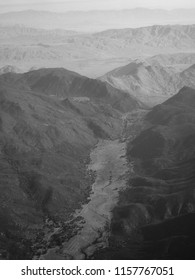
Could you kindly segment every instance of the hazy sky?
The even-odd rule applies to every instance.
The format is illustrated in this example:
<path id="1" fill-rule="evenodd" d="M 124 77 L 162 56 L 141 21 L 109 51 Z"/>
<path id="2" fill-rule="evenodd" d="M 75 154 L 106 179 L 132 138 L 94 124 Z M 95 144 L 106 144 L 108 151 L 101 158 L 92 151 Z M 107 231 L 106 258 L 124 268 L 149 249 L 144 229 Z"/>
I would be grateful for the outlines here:
<path id="1" fill-rule="evenodd" d="M 55 0 L 13 0 L 0 0 L 1 12 L 10 10 L 31 9 L 36 9 L 57 11 L 78 10 L 109 9 L 126 9 L 138 7 L 153 8 L 173 9 L 176 8 L 195 8 L 195 0 Z"/>

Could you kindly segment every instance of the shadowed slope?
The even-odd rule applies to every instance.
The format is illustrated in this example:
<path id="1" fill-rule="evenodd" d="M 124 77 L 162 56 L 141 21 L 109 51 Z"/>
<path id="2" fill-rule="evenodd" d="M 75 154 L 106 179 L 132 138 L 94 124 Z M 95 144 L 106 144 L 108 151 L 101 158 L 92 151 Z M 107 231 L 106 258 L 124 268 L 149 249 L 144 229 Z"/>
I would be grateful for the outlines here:
<path id="1" fill-rule="evenodd" d="M 173 97 L 162 104 L 155 107 L 146 115 L 145 124 L 147 128 L 138 135 L 128 146 L 127 155 L 130 162 L 134 161 L 134 168 L 135 174 L 129 180 L 127 189 L 120 196 L 120 201 L 113 213 L 112 234 L 110 240 L 110 248 L 106 251 L 98 253 L 96 258 L 129 259 L 194 259 L 194 246 L 195 242 L 194 238 L 195 230 L 194 224 L 195 208 L 195 198 L 194 191 L 195 177 L 194 173 L 195 167 L 195 112 L 194 108 L 195 96 L 195 90 L 188 87 L 184 87 Z"/>

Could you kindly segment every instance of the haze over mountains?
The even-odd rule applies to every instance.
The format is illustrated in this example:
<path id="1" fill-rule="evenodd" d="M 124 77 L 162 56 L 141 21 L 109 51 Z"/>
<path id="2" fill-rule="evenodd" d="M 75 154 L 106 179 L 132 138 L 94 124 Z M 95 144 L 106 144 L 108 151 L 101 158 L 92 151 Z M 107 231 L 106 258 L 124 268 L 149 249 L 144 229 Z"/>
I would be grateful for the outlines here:
<path id="1" fill-rule="evenodd" d="M 136 8 L 138 9 L 126 10 L 108 10 L 96 11 L 98 10 L 90 11 L 72 11 L 64 13 L 55 13 L 44 11 L 27 10 L 18 12 L 2 13 L 0 19 L 0 24 L 5 25 L 13 25 L 17 24 L 35 28 L 56 29 L 68 29 L 77 31 L 92 32 L 109 29 L 134 27 L 133 28 L 152 25 L 183 24 L 194 24 L 195 13 L 195 9 L 176 9 L 171 11 L 154 9 Z"/>

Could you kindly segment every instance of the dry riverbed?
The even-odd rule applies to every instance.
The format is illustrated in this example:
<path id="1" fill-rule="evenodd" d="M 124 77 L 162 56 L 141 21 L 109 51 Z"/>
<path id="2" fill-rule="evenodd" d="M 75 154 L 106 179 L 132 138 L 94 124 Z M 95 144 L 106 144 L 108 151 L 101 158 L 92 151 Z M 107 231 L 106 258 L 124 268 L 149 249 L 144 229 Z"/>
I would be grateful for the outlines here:
<path id="1" fill-rule="evenodd" d="M 125 174 L 128 170 L 125 154 L 126 152 L 126 144 L 117 140 L 113 141 L 107 140 L 101 140 L 91 154 L 91 162 L 88 167 L 91 170 L 96 172 L 96 179 L 93 185 L 89 203 L 83 206 L 81 210 L 74 214 L 83 218 L 83 227 L 79 233 L 63 244 L 63 254 L 72 259 L 83 259 L 90 258 L 98 247 L 105 247 L 107 244 L 107 238 L 108 232 L 104 229 L 109 226 L 112 217 L 111 211 L 117 202 L 119 190 L 125 188 Z"/>
<path id="2" fill-rule="evenodd" d="M 96 147 L 92 151 L 90 156 L 91 160 L 88 169 L 96 173 L 95 181 L 92 186 L 92 190 L 89 198 L 89 202 L 80 209 L 75 212 L 74 217 L 77 221 L 75 225 L 81 229 L 67 241 L 62 244 L 60 251 L 53 248 L 49 249 L 45 255 L 42 255 L 41 259 L 84 259 L 91 258 L 97 248 L 103 248 L 107 246 L 109 227 L 112 216 L 112 210 L 117 203 L 118 199 L 119 191 L 125 188 L 126 182 L 126 172 L 128 171 L 128 167 L 126 159 L 126 143 L 119 140 L 100 140 Z"/>
<path id="3" fill-rule="evenodd" d="M 87 170 L 96 175 L 95 177 L 91 192 L 87 203 L 75 212 L 71 220 L 67 222 L 68 227 L 71 228 L 69 238 L 64 238 L 64 241 L 61 242 L 59 246 L 48 249 L 46 253 L 41 255 L 40 259 L 92 259 L 94 254 L 97 249 L 106 248 L 108 245 L 113 208 L 118 204 L 119 196 L 119 192 L 126 188 L 126 181 L 129 177 L 130 173 L 134 172 L 132 162 L 127 162 L 126 153 L 126 143 L 135 137 L 142 127 L 142 120 L 147 111 L 143 110 L 138 110 L 123 116 L 123 130 L 121 135 L 121 139 L 115 140 L 100 140 L 96 146 L 91 152 L 90 157 L 90 162 Z M 65 228 L 60 235 L 62 237 L 67 230 Z"/>

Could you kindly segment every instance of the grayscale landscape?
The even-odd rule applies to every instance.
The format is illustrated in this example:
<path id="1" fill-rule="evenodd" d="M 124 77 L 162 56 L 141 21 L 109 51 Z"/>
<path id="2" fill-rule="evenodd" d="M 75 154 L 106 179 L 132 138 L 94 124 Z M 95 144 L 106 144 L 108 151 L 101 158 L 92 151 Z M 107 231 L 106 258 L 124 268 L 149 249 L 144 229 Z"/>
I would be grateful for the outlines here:
<path id="1" fill-rule="evenodd" d="M 93 259 L 98 260 L 129 259 L 195 259 L 195 58 L 195 7 L 189 8 L 176 7 L 172 9 L 140 7 L 113 9 L 102 5 L 102 9 L 76 9 L 59 11 L 60 7 L 66 7 L 66 1 L 58 5 L 52 1 L 48 6 L 40 0 L 40 5 L 20 3 L 12 0 L 7 4 L 2 0 L 0 16 L 0 259 L 5 260 L 48 260 Z"/>

